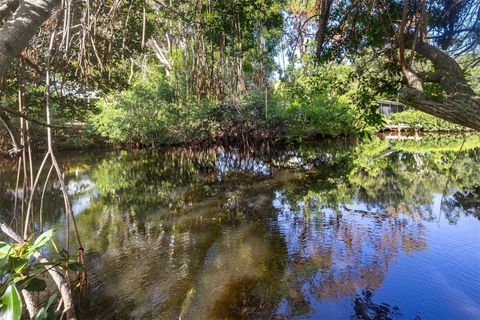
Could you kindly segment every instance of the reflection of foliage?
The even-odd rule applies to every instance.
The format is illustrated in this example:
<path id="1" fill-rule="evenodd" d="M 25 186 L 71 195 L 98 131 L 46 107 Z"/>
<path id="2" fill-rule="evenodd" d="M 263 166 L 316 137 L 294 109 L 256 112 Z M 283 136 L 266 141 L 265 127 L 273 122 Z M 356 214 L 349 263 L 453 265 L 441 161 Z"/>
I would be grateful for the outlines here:
<path id="1" fill-rule="evenodd" d="M 401 314 L 399 308 L 395 306 L 391 306 L 385 303 L 377 304 L 372 301 L 373 293 L 369 290 L 365 290 L 359 295 L 355 298 L 354 303 L 355 316 L 352 316 L 352 319 L 364 320 L 381 319 L 401 319 Z"/>
<path id="2" fill-rule="evenodd" d="M 446 206 L 449 212 L 455 212 L 459 209 L 467 215 L 472 215 L 480 220 L 480 187 L 477 186 L 465 191 L 457 191 L 453 196 L 446 199 Z"/>
<path id="3" fill-rule="evenodd" d="M 417 141 L 408 140 L 399 142 L 395 140 L 391 142 L 393 149 L 406 152 L 417 153 L 442 152 L 452 151 L 457 152 L 461 150 L 466 151 L 480 148 L 480 135 L 468 135 L 464 137 L 460 136 L 452 135 L 447 136 L 443 135 L 439 136 L 431 135 L 422 138 L 421 140 Z"/>
<path id="4" fill-rule="evenodd" d="M 426 137 L 419 141 L 387 141 L 377 138 L 370 141 L 358 144 L 354 154 L 345 150 L 345 157 L 333 157 L 330 165 L 312 160 L 315 170 L 302 178 L 300 186 L 308 186 L 308 190 L 298 188 L 296 183 L 287 187 L 286 197 L 292 200 L 304 200 L 304 213 L 314 213 L 330 208 L 339 209 L 358 200 L 372 207 L 386 209 L 390 212 L 409 212 L 416 215 L 421 212 L 419 219 L 433 220 L 430 206 L 435 193 L 440 194 L 453 190 L 466 191 L 478 185 L 480 174 L 478 162 L 480 141 L 480 136 L 471 135 L 466 137 L 452 136 L 442 137 L 438 136 Z M 339 165 L 343 170 L 335 170 Z"/>
<path id="5" fill-rule="evenodd" d="M 462 137 L 445 137 L 445 140 L 437 138 L 426 138 L 418 142 L 407 141 L 386 143 L 373 140 L 373 149 L 382 153 L 374 157 L 370 152 L 358 152 L 359 156 L 355 167 L 350 176 L 350 182 L 359 188 L 358 196 L 365 200 L 386 205 L 404 203 L 417 206 L 430 204 L 432 199 L 432 193 L 443 193 L 448 184 L 448 189 L 467 189 L 476 184 L 480 178 L 477 159 L 479 155 L 479 150 L 474 148 L 480 146 L 479 136 L 468 136 L 464 142 Z M 361 151 L 365 148 L 370 149 L 369 145 L 363 145 Z M 382 148 L 377 147 L 379 143 L 383 144 Z"/>
<path id="6" fill-rule="evenodd" d="M 215 157 L 215 153 L 204 153 L 200 158 L 192 157 L 193 153 L 171 151 L 165 154 L 146 151 L 136 151 L 132 152 L 121 152 L 103 160 L 92 171 L 92 177 L 99 189 L 110 199 L 120 204 L 140 204 L 144 207 L 151 205 L 168 205 L 174 192 L 179 191 L 202 177 L 196 173 L 204 171 L 212 172 Z"/>
<path id="7" fill-rule="evenodd" d="M 444 193 L 442 213 L 453 224 L 465 214 L 478 214 L 478 191 L 480 149 L 476 148 L 476 137 L 470 136 L 463 144 L 463 138 L 425 138 L 417 144 L 410 142 L 388 142 L 377 138 L 357 145 L 335 141 L 319 145 L 268 149 L 245 153 L 220 148 L 199 152 L 182 149 L 160 150 L 156 152 L 139 150 L 114 152 L 96 158 L 89 156 L 87 161 L 69 156 L 67 181 L 70 186 L 89 181 L 95 187 L 72 197 L 74 205 L 85 196 L 89 201 L 78 217 L 78 227 L 98 276 L 92 285 L 99 288 L 91 297 L 97 301 L 92 310 L 106 316 L 113 310 L 102 308 L 113 299 L 123 306 L 114 315 L 129 317 L 133 310 L 146 317 L 178 318 L 179 314 L 242 314 L 246 317 L 267 318 L 282 301 L 286 316 L 307 314 L 315 306 L 311 299 L 333 299 L 358 296 L 354 304 L 356 308 L 371 317 L 384 312 L 394 312 L 383 305 L 374 305 L 369 297 L 360 294 L 363 290 L 380 288 L 390 263 L 401 254 L 413 254 L 427 246 L 422 220 L 433 220 L 432 200 Z M 61 206 L 54 180 L 47 188 L 46 208 L 53 211 Z M 6 171 L 0 183 L 11 189 L 16 179 Z M 63 223 L 56 215 L 47 221 Z M 149 311 L 135 308 L 150 304 Z M 145 274 L 156 282 L 146 283 Z M 166 297 L 159 303 L 154 299 L 159 296 Z"/>
<path id="8" fill-rule="evenodd" d="M 134 290 L 142 293 L 125 302 L 120 314 L 128 314 L 133 306 L 144 305 L 159 294 L 167 296 L 160 306 L 144 312 L 170 317 L 203 313 L 211 316 L 240 314 L 246 317 L 269 317 L 282 300 L 285 316 L 307 314 L 313 306 L 311 299 L 334 299 L 347 296 L 354 296 L 354 311 L 358 319 L 368 319 L 383 315 L 394 318 L 399 314 L 395 307 L 374 303 L 371 296 L 360 292 L 380 287 L 390 264 L 400 253 L 409 254 L 426 248 L 425 231 L 419 219 L 431 219 L 428 207 L 432 202 L 432 194 L 443 192 L 449 178 L 449 190 L 468 191 L 478 179 L 478 149 L 458 152 L 462 139 L 452 140 L 445 144 L 447 151 L 430 150 L 426 140 L 417 153 L 401 150 L 411 146 L 407 143 L 391 143 L 378 139 L 355 147 L 335 143 L 319 146 L 295 148 L 251 155 L 219 150 L 198 153 L 176 150 L 155 153 L 145 152 L 114 153 L 92 168 L 91 176 L 105 196 L 97 199 L 84 214 L 79 216 L 79 226 L 90 251 L 103 252 L 96 262 L 105 279 L 117 279 L 95 295 L 99 308 L 111 299 L 117 301 Z M 134 270 L 140 256 L 146 263 L 140 272 L 114 273 L 119 267 Z M 345 208 L 360 202 L 380 210 L 360 211 Z M 142 285 L 145 273 L 157 280 L 160 286 Z M 340 261 L 351 268 L 332 268 L 332 263 Z M 271 232 L 272 221 L 276 221 L 280 232 Z M 122 261 L 118 266 L 112 266 L 111 261 Z M 366 261 L 364 252 L 372 252 Z M 130 287 L 132 283 L 140 283 L 134 289 Z M 87 237 L 94 231 L 98 237 Z"/>
<path id="9" fill-rule="evenodd" d="M 293 211 L 288 199 L 279 195 L 277 207 L 282 208 L 279 220 L 282 232 L 287 240 L 286 244 L 291 258 L 286 270 L 290 281 L 289 286 L 294 293 L 287 300 L 289 307 L 286 313 L 291 315 L 309 311 L 312 303 L 311 294 L 322 300 L 333 300 L 354 295 L 366 288 L 374 290 L 380 287 L 387 272 L 389 264 L 398 257 L 401 252 L 410 253 L 425 249 L 427 244 L 424 229 L 420 223 L 416 223 L 412 218 L 404 215 L 381 215 L 344 210 L 337 212 L 327 211 L 318 215 L 305 216 L 302 211 Z M 317 228 L 310 226 L 322 226 Z"/>

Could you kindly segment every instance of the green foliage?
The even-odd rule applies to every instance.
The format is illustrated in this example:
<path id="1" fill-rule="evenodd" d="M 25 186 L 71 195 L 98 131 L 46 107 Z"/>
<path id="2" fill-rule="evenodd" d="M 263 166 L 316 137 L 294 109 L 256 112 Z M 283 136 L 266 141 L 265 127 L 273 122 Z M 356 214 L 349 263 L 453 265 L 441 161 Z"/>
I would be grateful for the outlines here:
<path id="1" fill-rule="evenodd" d="M 180 111 L 173 102 L 173 92 L 170 85 L 167 82 L 161 72 L 149 72 L 145 78 L 136 80 L 131 89 L 107 96 L 98 103 L 99 113 L 91 117 L 91 121 L 98 133 L 110 141 L 115 143 L 122 142 L 135 142 L 145 144 L 153 142 L 162 142 L 166 141 L 170 129 L 175 127 L 173 115 L 177 113 L 180 119 Z"/>
<path id="2" fill-rule="evenodd" d="M 354 107 L 349 99 L 345 97 L 332 97 L 325 93 L 319 92 L 307 98 L 306 96 L 293 98 L 282 112 L 282 115 L 286 122 L 286 134 L 289 139 L 295 140 L 320 136 L 335 136 L 343 134 L 351 134 L 355 132 L 355 120 Z"/>
<path id="3" fill-rule="evenodd" d="M 41 278 L 46 268 L 51 268 L 60 267 L 66 270 L 78 271 L 83 268 L 64 251 L 58 251 L 52 242 L 53 246 L 60 256 L 60 258 L 50 260 L 47 264 L 38 262 L 32 258 L 37 251 L 45 247 L 47 243 L 52 241 L 53 235 L 53 230 L 48 230 L 42 234 L 34 241 L 29 240 L 25 241 L 20 244 L 11 244 L 4 242 L 0 242 L 0 295 L 2 293 L 0 311 L 0 318 L 5 319 L 20 319 L 22 312 L 22 299 L 18 291 L 25 290 L 35 292 L 43 292 L 46 288 L 46 281 Z M 49 311 L 50 307 L 56 299 L 57 295 L 53 295 L 43 307 L 39 309 L 34 319 L 43 320 L 58 319 L 62 312 Z"/>
<path id="4" fill-rule="evenodd" d="M 32 320 L 51 320 L 58 319 L 61 315 L 61 311 L 49 311 L 49 310 L 58 297 L 58 293 L 54 293 L 49 299 L 36 313 Z"/>
<path id="5" fill-rule="evenodd" d="M 175 77 L 168 80 L 161 69 L 151 68 L 144 77 L 139 76 L 130 89 L 108 96 L 97 104 L 99 112 L 91 117 L 91 124 L 98 133 L 113 143 L 133 143 L 145 145 L 172 144 L 188 143 L 223 139 L 239 141 L 246 138 L 261 139 L 268 137 L 293 140 L 301 140 L 324 136 L 353 135 L 367 132 L 381 122 L 373 97 L 373 93 L 353 80 L 354 74 L 352 65 L 331 63 L 293 71 L 287 80 L 278 81 L 273 90 L 251 90 L 236 99 L 226 99 L 219 102 L 205 98 L 199 101 L 192 97 L 179 95 L 183 90 L 178 88 L 185 84 L 183 79 Z"/>
<path id="6" fill-rule="evenodd" d="M 19 320 L 21 318 L 22 310 L 22 304 L 20 295 L 15 285 L 10 284 L 4 292 L 1 298 L 2 304 L 0 308 L 0 317 L 3 319 Z"/>
<path id="7" fill-rule="evenodd" d="M 477 95 L 480 95 L 480 64 L 478 65 L 467 69 L 465 76 L 467 81 L 473 90 Z"/>
<path id="8" fill-rule="evenodd" d="M 411 109 L 398 113 L 392 114 L 389 120 L 390 123 L 395 124 L 404 124 L 408 125 L 412 127 L 421 129 L 424 131 L 460 131 L 469 130 L 469 129 L 449 122 L 441 119 L 432 115 L 425 113 L 421 111 Z"/>
<path id="9" fill-rule="evenodd" d="M 396 99 L 403 82 L 398 62 L 398 23 L 402 14 L 402 3 L 398 1 L 374 2 L 359 6 L 347 1 L 340 1 L 331 7 L 321 59 L 313 58 L 317 20 L 313 18 L 317 9 L 315 1 L 249 0 L 222 1 L 218 0 L 180 1 L 162 4 L 137 0 L 115 4 L 111 0 L 93 5 L 98 21 L 95 34 L 86 44 L 69 46 L 69 60 L 56 55 L 51 61 L 52 85 L 50 96 L 51 112 L 55 124 L 90 121 L 91 126 L 77 130 L 55 130 L 56 147 L 89 147 L 97 142 L 96 133 L 113 143 L 132 143 L 141 145 L 170 144 L 214 140 L 231 135 L 237 138 L 247 132 L 252 136 L 299 140 L 323 136 L 354 135 L 365 136 L 383 124 L 374 98 Z M 34 50 L 31 61 L 14 70 L 2 86 L 2 99 L 12 110 L 18 107 L 18 90 L 22 89 L 29 115 L 44 122 L 44 78 L 46 45 L 45 37 Z M 430 23 L 440 34 L 432 39 L 432 43 L 450 48 L 461 39 L 445 38 L 445 17 L 450 5 L 435 0 L 429 9 Z M 480 66 L 465 69 L 467 79 L 476 93 L 480 92 Z M 423 87 L 431 99 L 437 102 L 443 100 L 444 92 L 440 85 L 426 82 Z M 412 70 L 434 72 L 434 65 L 418 55 L 412 61 Z M 35 147 L 45 147 L 45 128 L 32 126 Z M 82 97 L 87 91 L 106 96 L 95 105 L 88 105 Z M 279 80 L 275 80 L 281 58 L 289 60 Z M 474 66 L 474 58 L 467 52 L 458 60 Z M 469 15 L 466 2 L 455 13 L 465 17 Z M 82 26 L 81 14 L 74 17 L 71 26 Z M 8 149 L 8 144 L 0 137 L 0 148 Z M 55 48 L 54 52 L 63 52 L 64 48 Z M 161 66 L 149 67 L 154 62 Z"/>
<path id="10" fill-rule="evenodd" d="M 334 63 L 328 63 L 294 71 L 290 74 L 290 78 L 280 84 L 278 92 L 285 106 L 280 111 L 286 121 L 286 133 L 288 137 L 299 139 L 320 136 L 330 136 L 360 134 L 368 130 L 370 126 L 378 125 L 380 120 L 373 102 L 373 95 L 358 83 L 355 79 L 355 70 L 353 65 Z"/>

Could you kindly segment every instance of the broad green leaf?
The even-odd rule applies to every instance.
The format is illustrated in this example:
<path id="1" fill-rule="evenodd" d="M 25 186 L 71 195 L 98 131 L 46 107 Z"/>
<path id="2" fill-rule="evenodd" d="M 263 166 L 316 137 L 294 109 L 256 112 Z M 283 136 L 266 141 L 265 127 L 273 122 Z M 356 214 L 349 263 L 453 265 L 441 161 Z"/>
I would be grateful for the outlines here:
<path id="1" fill-rule="evenodd" d="M 56 320 L 60 319 L 61 315 L 62 315 L 62 311 L 51 311 L 47 312 L 45 307 L 41 307 L 43 308 L 40 308 L 32 319 L 33 320 Z"/>
<path id="2" fill-rule="evenodd" d="M 5 242 L 0 242 L 0 259 L 2 259 L 7 258 L 10 254 L 12 250 L 12 249 L 11 245 Z"/>
<path id="3" fill-rule="evenodd" d="M 54 230 L 52 229 L 45 232 L 38 237 L 28 250 L 27 255 L 28 258 L 34 254 L 37 251 L 43 247 L 46 243 L 52 239 Z"/>
<path id="4" fill-rule="evenodd" d="M 48 310 L 53 303 L 54 303 L 57 298 L 59 294 L 58 292 L 56 293 L 54 293 L 49 299 L 45 306 L 46 310 Z"/>
<path id="5" fill-rule="evenodd" d="M 0 319 L 16 320 L 20 320 L 22 313 L 22 301 L 18 291 L 15 285 L 9 285 L 5 291 L 5 292 L 1 298 L 2 304 L 0 311 Z"/>
<path id="6" fill-rule="evenodd" d="M 40 308 L 32 319 L 33 320 L 52 320 L 57 319 L 61 316 L 61 311 L 57 312 L 54 311 L 48 312 L 48 310 L 58 297 L 58 293 L 54 293 L 49 299 L 45 305 L 41 308 Z"/>
<path id="7" fill-rule="evenodd" d="M 45 232 L 36 239 L 30 250 L 34 252 L 38 250 L 43 247 L 46 243 L 52 239 L 54 230 L 52 229 L 49 230 Z"/>
<path id="8" fill-rule="evenodd" d="M 41 307 L 36 313 L 32 319 L 33 320 L 46 320 L 47 318 L 47 313 L 45 307 Z"/>

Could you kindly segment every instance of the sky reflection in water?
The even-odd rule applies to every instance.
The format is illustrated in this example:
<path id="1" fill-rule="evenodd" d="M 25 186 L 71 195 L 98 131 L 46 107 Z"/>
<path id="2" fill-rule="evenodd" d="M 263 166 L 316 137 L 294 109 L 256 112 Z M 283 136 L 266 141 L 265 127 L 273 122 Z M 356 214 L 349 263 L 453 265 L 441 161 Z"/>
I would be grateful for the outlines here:
<path id="1" fill-rule="evenodd" d="M 130 318 L 187 319 L 272 319 L 480 319 L 480 138 L 473 136 L 463 143 L 461 137 L 425 138 L 421 143 L 384 141 L 380 139 L 358 145 L 334 142 L 308 147 L 279 149 L 267 148 L 248 154 L 234 150 L 214 149 L 203 152 L 172 149 L 155 152 L 139 151 L 104 153 L 71 154 L 62 161 L 82 237 L 87 249 L 90 272 L 91 296 L 88 309 L 81 315 L 85 319 L 126 319 Z M 14 175 L 9 168 L 14 166 L 4 162 L 0 168 L 0 213 L 7 218 L 13 202 Z M 64 220 L 58 184 L 52 183 L 47 189 L 46 213 L 49 226 L 58 228 Z"/>

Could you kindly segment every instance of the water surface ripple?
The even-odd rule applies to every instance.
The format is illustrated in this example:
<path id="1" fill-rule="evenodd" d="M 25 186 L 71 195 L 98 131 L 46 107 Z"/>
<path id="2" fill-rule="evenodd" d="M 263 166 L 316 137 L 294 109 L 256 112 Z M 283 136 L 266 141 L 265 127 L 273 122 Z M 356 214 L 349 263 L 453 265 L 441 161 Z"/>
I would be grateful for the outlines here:
<path id="1" fill-rule="evenodd" d="M 312 146 L 281 148 L 262 148 L 250 153 L 220 148 L 199 152 L 183 149 L 167 149 L 156 151 L 75 152 L 61 158 L 79 227 L 88 255 L 90 291 L 87 307 L 79 313 L 82 319 L 437 319 L 480 319 L 480 138 L 473 136 L 464 144 L 460 138 L 426 138 L 419 142 L 390 142 L 379 139 L 357 144 L 334 141 Z M 3 219 L 9 219 L 14 200 L 15 166 L 7 161 L 0 164 L 0 213 Z M 60 228 L 64 222 L 61 196 L 58 183 L 53 181 L 47 188 L 45 207 L 47 227 L 57 228 L 60 243 L 65 237 Z"/>

